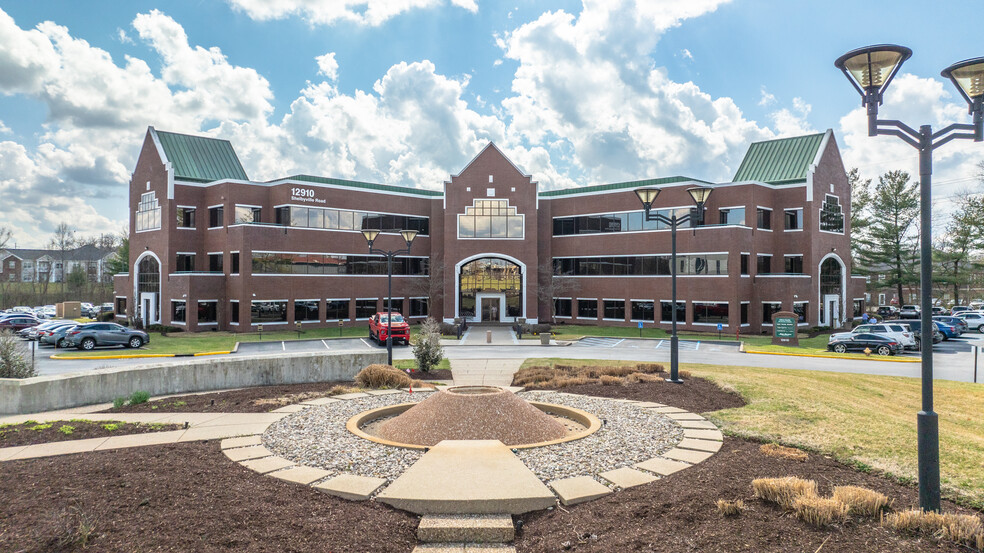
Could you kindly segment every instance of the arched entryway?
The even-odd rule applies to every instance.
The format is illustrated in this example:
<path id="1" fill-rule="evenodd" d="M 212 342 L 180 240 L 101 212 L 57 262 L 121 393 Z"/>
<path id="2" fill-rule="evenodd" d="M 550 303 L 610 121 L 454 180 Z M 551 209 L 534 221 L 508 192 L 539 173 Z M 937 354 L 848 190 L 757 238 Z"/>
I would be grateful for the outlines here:
<path id="1" fill-rule="evenodd" d="M 834 254 L 829 254 L 821 260 L 819 267 L 819 325 L 835 328 L 839 327 L 849 314 L 846 313 L 846 304 L 844 300 L 846 293 L 845 285 L 846 277 L 846 268 L 840 258 Z"/>
<path id="2" fill-rule="evenodd" d="M 157 324 L 161 322 L 161 273 L 159 259 L 152 252 L 145 252 L 136 262 L 133 272 L 134 276 L 135 317 L 142 322 L 145 327 L 151 324 Z"/>
<path id="3" fill-rule="evenodd" d="M 502 257 L 489 256 L 473 258 L 460 264 L 457 273 L 457 316 L 472 321 L 495 322 L 505 322 L 524 316 L 524 281 L 525 277 L 522 264 Z"/>

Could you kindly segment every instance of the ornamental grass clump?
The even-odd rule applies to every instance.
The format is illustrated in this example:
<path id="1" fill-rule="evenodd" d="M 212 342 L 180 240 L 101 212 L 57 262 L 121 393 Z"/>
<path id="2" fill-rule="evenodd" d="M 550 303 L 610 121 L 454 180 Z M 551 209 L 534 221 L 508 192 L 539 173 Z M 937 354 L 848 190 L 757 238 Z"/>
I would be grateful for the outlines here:
<path id="1" fill-rule="evenodd" d="M 355 378 L 355 382 L 361 387 L 365 388 L 382 389 L 403 388 L 412 386 L 412 380 L 406 373 L 392 366 L 383 364 L 371 364 L 359 372 Z"/>
<path id="2" fill-rule="evenodd" d="M 807 453 L 795 448 L 778 445 L 778 444 L 771 443 L 760 446 L 760 451 L 767 456 L 804 462 L 809 458 Z"/>
<path id="3" fill-rule="evenodd" d="M 793 509 L 798 519 L 819 528 L 828 526 L 836 522 L 842 522 L 847 518 L 849 507 L 836 499 L 819 497 L 815 495 L 803 495 L 796 498 L 793 503 Z"/>
<path id="4" fill-rule="evenodd" d="M 915 535 L 919 534 L 950 541 L 984 551 L 984 523 L 977 515 L 945 514 L 915 510 L 910 510 L 890 513 L 882 516 L 881 525 L 906 535 Z"/>
<path id="5" fill-rule="evenodd" d="M 617 385 L 621 385 L 624 383 L 623 379 L 617 376 L 607 375 L 602 375 L 599 379 L 600 383 L 606 386 Z"/>
<path id="6" fill-rule="evenodd" d="M 635 372 L 646 374 L 663 373 L 665 372 L 665 368 L 662 364 L 652 363 L 638 363 L 635 367 Z"/>
<path id="7" fill-rule="evenodd" d="M 755 496 L 769 502 L 775 503 L 786 510 L 792 510 L 797 498 L 817 495 L 817 485 L 815 481 L 801 479 L 797 477 L 785 477 L 783 478 L 763 478 L 753 480 L 752 485 Z"/>
<path id="8" fill-rule="evenodd" d="M 870 517 L 876 517 L 880 515 L 882 511 L 891 505 L 891 501 L 883 494 L 866 488 L 853 486 L 838 486 L 833 489 L 833 498 L 848 506 L 850 514 L 855 516 Z"/>
<path id="9" fill-rule="evenodd" d="M 719 513 L 723 516 L 728 517 L 732 517 L 740 515 L 744 511 L 745 507 L 743 500 L 729 500 L 719 499 L 716 503 Z"/>

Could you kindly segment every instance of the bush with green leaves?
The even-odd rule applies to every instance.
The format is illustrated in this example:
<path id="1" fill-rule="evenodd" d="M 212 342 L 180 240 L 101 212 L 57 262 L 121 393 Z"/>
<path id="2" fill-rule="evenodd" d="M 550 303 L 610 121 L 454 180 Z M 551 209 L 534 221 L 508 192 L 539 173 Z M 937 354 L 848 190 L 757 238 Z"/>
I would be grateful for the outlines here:
<path id="1" fill-rule="evenodd" d="M 149 392 L 143 391 L 136 391 L 131 394 L 129 401 L 130 405 L 136 405 L 140 404 L 145 403 L 149 400 L 150 396 Z"/>
<path id="2" fill-rule="evenodd" d="M 29 378 L 37 375 L 37 371 L 28 360 L 24 345 L 11 331 L 0 331 L 0 378 Z"/>
<path id="3" fill-rule="evenodd" d="M 432 318 L 428 317 L 421 326 L 421 329 L 413 348 L 413 352 L 419 370 L 427 372 L 433 367 L 439 364 L 443 358 L 443 349 L 440 344 L 441 334 L 441 326 Z"/>
<path id="4" fill-rule="evenodd" d="M 118 397 L 113 400 L 113 407 L 116 409 L 122 408 L 126 403 L 127 399 L 124 397 Z"/>

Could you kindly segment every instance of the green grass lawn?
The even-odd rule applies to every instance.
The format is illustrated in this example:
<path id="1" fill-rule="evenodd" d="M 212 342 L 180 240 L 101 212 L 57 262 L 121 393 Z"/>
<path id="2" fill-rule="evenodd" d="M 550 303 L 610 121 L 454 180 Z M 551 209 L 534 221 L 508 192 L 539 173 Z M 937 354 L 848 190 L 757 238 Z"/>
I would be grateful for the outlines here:
<path id="1" fill-rule="evenodd" d="M 864 469 L 869 467 L 906 481 L 915 481 L 917 471 L 916 413 L 921 409 L 921 381 L 913 378 L 744 367 L 721 367 L 699 364 L 682 364 L 682 368 L 741 394 L 749 404 L 744 407 L 717 411 L 706 415 L 727 433 L 738 436 L 778 442 L 822 453 Z M 935 384 L 935 408 L 939 418 L 941 482 L 945 495 L 981 509 L 984 503 L 984 385 L 937 380 Z M 559 363 L 570 365 L 592 363 L 611 365 L 612 361 L 592 361 L 557 359 L 529 359 L 523 366 Z"/>
<path id="2" fill-rule="evenodd" d="M 398 360 L 394 359 L 394 366 L 399 369 L 404 370 L 410 369 L 415 371 L 417 368 L 417 363 L 415 359 Z M 449 370 L 451 369 L 449 360 L 445 358 L 436 366 L 430 370 L 440 370 L 444 369 Z"/>

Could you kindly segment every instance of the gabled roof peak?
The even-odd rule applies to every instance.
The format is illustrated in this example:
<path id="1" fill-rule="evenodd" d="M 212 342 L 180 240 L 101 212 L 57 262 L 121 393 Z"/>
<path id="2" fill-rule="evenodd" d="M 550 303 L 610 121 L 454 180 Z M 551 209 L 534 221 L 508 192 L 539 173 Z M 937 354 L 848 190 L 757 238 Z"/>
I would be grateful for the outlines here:
<path id="1" fill-rule="evenodd" d="M 501 157 L 505 160 L 521 175 L 532 180 L 532 175 L 525 172 L 521 169 L 495 145 L 494 141 L 489 141 L 489 143 L 483 148 L 456 174 L 451 175 L 452 179 L 459 177 L 462 174 L 478 159 L 488 150 L 491 148 Z"/>

